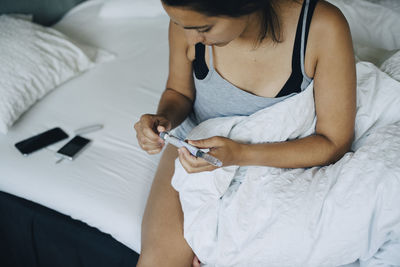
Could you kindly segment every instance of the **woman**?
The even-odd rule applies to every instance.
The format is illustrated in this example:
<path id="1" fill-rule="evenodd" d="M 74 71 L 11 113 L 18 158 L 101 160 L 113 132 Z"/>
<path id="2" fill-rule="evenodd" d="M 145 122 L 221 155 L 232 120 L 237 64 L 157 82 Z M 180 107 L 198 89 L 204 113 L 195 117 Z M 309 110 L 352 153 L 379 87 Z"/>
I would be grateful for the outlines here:
<path id="1" fill-rule="evenodd" d="M 299 168 L 330 164 L 342 157 L 349 149 L 353 138 L 356 101 L 356 79 L 354 58 L 350 32 L 346 20 L 337 8 L 324 1 L 310 0 L 247 0 L 237 1 L 207 0 L 162 0 L 163 5 L 170 18 L 169 34 L 170 54 L 169 77 L 156 114 L 144 114 L 135 125 L 140 146 L 150 154 L 160 153 L 164 145 L 157 133 L 178 127 L 175 133 L 183 139 L 193 126 L 207 119 L 220 116 L 248 115 L 299 93 L 314 80 L 314 95 L 317 118 L 316 133 L 308 137 L 292 141 L 254 145 L 242 144 L 223 137 L 215 137 L 190 143 L 196 146 L 211 149 L 211 154 L 221 160 L 224 166 L 235 165 L 243 166 L 254 165 L 288 168 Z M 151 189 L 142 223 L 142 248 L 138 266 L 183 266 L 198 265 L 197 259 L 183 237 L 183 216 L 177 192 L 171 187 L 171 178 L 174 172 L 174 161 L 177 156 L 188 173 L 214 170 L 216 167 L 209 164 L 202 159 L 194 157 L 185 148 L 177 149 L 168 145 L 163 154 Z"/>

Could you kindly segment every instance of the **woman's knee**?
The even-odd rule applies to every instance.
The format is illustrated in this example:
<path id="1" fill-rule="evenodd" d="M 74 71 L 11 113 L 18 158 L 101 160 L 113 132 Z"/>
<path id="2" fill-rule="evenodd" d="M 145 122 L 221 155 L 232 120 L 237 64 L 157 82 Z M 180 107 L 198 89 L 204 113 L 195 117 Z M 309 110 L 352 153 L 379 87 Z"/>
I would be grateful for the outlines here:
<path id="1" fill-rule="evenodd" d="M 194 255 L 191 252 L 186 255 L 180 251 L 171 251 L 165 250 L 158 248 L 153 248 L 151 249 L 142 249 L 139 259 L 137 267 L 159 267 L 157 266 L 164 267 L 191 267 L 192 265 Z"/>
<path id="2" fill-rule="evenodd" d="M 176 148 L 169 144 L 168 144 L 164 151 L 162 155 L 155 175 L 155 179 L 160 178 L 164 178 L 162 179 L 168 178 L 166 179 L 170 181 L 173 175 L 175 167 L 175 160 L 178 156 L 178 153 Z"/>
<path id="3" fill-rule="evenodd" d="M 142 251 L 139 257 L 138 263 L 137 263 L 136 267 L 150 267 L 163 266 L 163 264 L 161 258 L 156 257 L 156 255 L 148 254 L 150 253 L 145 253 Z"/>

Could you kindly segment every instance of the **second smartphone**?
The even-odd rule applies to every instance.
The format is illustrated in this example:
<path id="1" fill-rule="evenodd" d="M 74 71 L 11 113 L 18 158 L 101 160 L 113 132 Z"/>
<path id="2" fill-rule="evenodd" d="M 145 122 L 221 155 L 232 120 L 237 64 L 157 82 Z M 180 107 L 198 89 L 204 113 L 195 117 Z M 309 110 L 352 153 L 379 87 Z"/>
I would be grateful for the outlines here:
<path id="1" fill-rule="evenodd" d="M 66 144 L 62 147 L 56 152 L 58 156 L 72 160 L 81 152 L 82 152 L 85 147 L 91 142 L 91 140 L 77 135 Z"/>

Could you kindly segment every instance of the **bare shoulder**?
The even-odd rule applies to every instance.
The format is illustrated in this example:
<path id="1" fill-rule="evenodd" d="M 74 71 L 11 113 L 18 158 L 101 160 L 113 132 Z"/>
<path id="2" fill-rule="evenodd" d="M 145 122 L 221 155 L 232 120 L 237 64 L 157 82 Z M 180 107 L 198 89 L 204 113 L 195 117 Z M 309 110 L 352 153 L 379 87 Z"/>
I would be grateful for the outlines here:
<path id="1" fill-rule="evenodd" d="M 169 40 L 170 46 L 177 47 L 181 49 L 186 51 L 187 50 L 189 46 L 186 40 L 185 35 L 183 29 L 171 21 L 170 20 L 169 29 Z"/>
<path id="2" fill-rule="evenodd" d="M 340 70 L 346 70 L 352 73 L 354 72 L 354 54 L 351 34 L 349 26 L 342 12 L 335 6 L 323 0 L 319 0 L 315 8 L 310 28 L 311 48 L 313 59 L 315 63 L 314 68 L 314 78 L 321 77 L 322 74 L 331 73 Z"/>
<path id="3" fill-rule="evenodd" d="M 194 46 L 189 45 L 183 29 L 171 21 L 170 20 L 169 33 L 169 40 L 170 46 L 176 47 L 177 48 L 186 55 L 186 57 L 190 62 L 194 60 Z"/>
<path id="4" fill-rule="evenodd" d="M 316 62 L 314 79 L 315 85 L 321 89 L 330 87 L 330 83 L 336 78 L 344 82 L 348 82 L 352 86 L 345 86 L 352 90 L 355 80 L 355 64 L 352 40 L 349 26 L 342 12 L 335 6 L 325 1 L 319 0 L 315 9 L 313 18 L 310 29 L 312 36 L 313 49 L 315 53 Z"/>
<path id="5" fill-rule="evenodd" d="M 328 2 L 323 0 L 319 0 L 316 5 L 315 12 L 313 17 L 313 21 L 317 21 L 319 23 L 317 24 L 322 23 L 326 26 L 330 25 L 332 26 L 336 25 L 337 26 L 343 25 L 341 26 L 347 25 L 347 22 L 343 14 L 338 7 Z"/>
<path id="6" fill-rule="evenodd" d="M 170 22 L 169 29 L 169 72 L 167 84 L 167 88 L 172 89 L 184 95 L 190 99 L 194 99 L 194 87 L 192 73 L 192 65 L 190 61 L 187 56 L 189 46 L 185 37 L 183 30 L 178 26 L 172 22 Z"/>
<path id="7" fill-rule="evenodd" d="M 320 0 L 316 5 L 312 21 L 312 26 L 314 34 L 319 40 L 320 42 L 325 43 L 330 42 L 334 38 L 341 35 L 351 37 L 350 32 L 349 26 L 346 19 L 342 13 L 339 8 L 328 2 L 323 0 Z"/>

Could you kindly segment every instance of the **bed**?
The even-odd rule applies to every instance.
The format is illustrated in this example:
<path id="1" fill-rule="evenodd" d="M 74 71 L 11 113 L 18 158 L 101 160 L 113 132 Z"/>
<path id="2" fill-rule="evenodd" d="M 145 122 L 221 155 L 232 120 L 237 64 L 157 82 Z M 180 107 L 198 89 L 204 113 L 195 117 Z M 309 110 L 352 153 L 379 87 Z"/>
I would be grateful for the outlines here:
<path id="1" fill-rule="evenodd" d="M 65 83 L 49 94 L 22 116 L 7 134 L 0 136 L 0 187 L 1 195 L 0 266 L 37 266 L 100 266 L 135 266 L 140 248 L 140 224 L 146 201 L 159 156 L 149 156 L 141 150 L 137 144 L 133 125 L 143 112 L 152 112 L 156 107 L 167 77 L 167 30 L 168 20 L 166 16 L 134 19 L 96 19 L 102 2 L 85 3 L 73 10 L 55 27 L 79 42 L 99 47 L 112 53 L 117 59 L 100 65 Z M 58 125 L 73 137 L 73 129 L 99 122 L 105 126 L 102 130 L 85 136 L 93 140 L 89 148 L 73 162 L 66 161 L 55 165 L 54 151 L 63 145 L 64 141 L 24 158 L 14 147 L 15 142 Z M 78 248 L 70 250 L 65 246 L 69 242 Z M 107 257 L 104 251 L 111 251 Z M 157 73 L 152 71 L 156 65 Z M 64 260 L 71 257 L 71 261 Z"/>
<path id="2" fill-rule="evenodd" d="M 10 127 L 7 134 L 0 134 L 0 266 L 135 266 L 140 252 L 140 238 L 141 220 L 152 181 L 160 155 L 149 156 L 140 149 L 133 126 L 142 114 L 154 112 L 166 81 L 168 69 L 168 48 L 167 37 L 168 17 L 160 12 L 160 7 L 148 6 L 142 1 L 135 2 L 149 15 L 122 13 L 124 5 L 132 6 L 132 2 L 119 0 L 112 6 L 109 1 L 92 0 L 82 3 L 71 10 L 53 27 L 77 42 L 102 49 L 108 53 L 110 59 L 103 62 L 58 86 L 30 108 Z M 377 1 L 330 1 L 338 5 L 349 20 L 352 28 L 358 60 L 367 60 L 379 66 L 400 49 L 400 5 L 398 1 Z M 76 160 L 56 164 L 55 151 L 68 141 L 62 141 L 24 158 L 13 146 L 16 142 L 32 135 L 57 126 L 62 127 L 72 138 L 75 129 L 95 123 L 105 125 L 102 130 L 84 135 L 93 142 Z M 399 14 L 391 19 L 387 15 L 384 29 L 376 38 L 365 33 L 374 31 L 361 27 L 357 19 L 372 18 L 389 10 L 391 14 Z M 105 13 L 104 6 L 108 4 L 115 9 Z M 357 4 L 369 12 L 357 13 Z M 378 13 L 376 7 L 382 8 L 382 13 Z M 373 27 L 380 29 L 377 21 Z M 120 9 L 120 16 L 113 14 Z"/>

